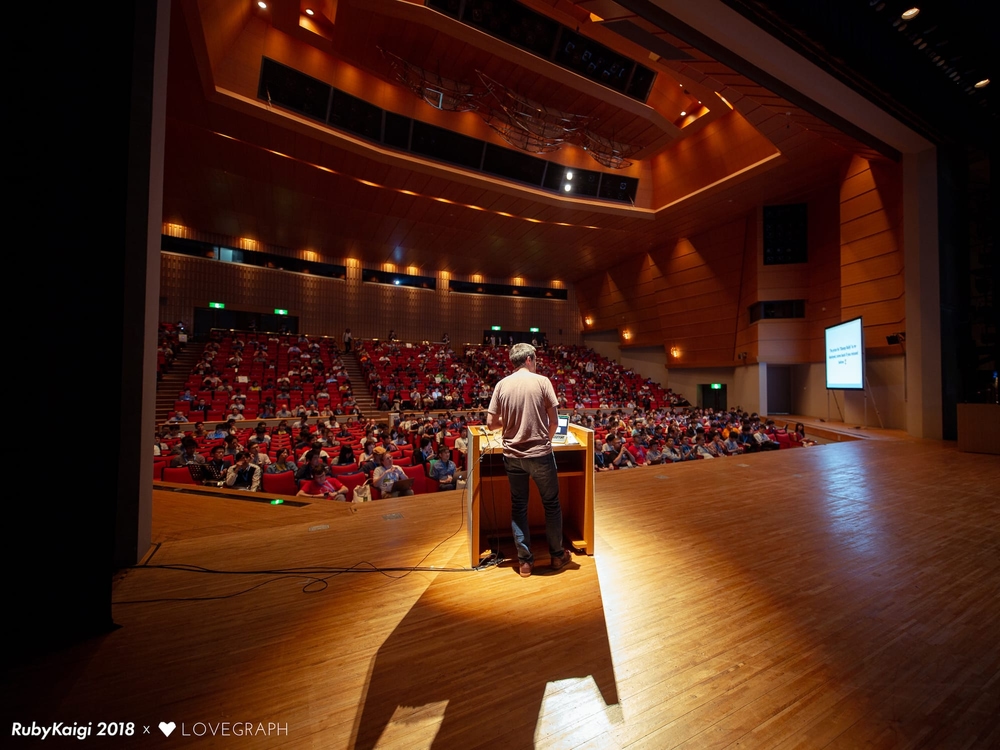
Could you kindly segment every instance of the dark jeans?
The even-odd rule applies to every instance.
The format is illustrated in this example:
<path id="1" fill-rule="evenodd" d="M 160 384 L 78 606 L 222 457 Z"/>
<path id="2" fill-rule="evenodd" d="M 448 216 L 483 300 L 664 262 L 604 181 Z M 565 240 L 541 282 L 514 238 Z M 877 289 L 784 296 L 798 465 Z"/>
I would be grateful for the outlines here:
<path id="1" fill-rule="evenodd" d="M 519 560 L 523 562 L 533 562 L 528 521 L 529 479 L 534 481 L 539 491 L 545 512 L 546 524 L 546 534 L 551 556 L 558 557 L 563 554 L 563 536 L 558 477 L 554 454 L 536 458 L 525 458 L 503 457 L 511 491 L 512 513 L 512 530 Z"/>

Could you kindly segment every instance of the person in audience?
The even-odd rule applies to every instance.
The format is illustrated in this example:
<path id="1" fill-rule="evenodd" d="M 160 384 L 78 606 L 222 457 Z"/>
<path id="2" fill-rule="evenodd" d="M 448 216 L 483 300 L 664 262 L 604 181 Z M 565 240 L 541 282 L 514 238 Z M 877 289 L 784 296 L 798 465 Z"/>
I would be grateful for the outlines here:
<path id="1" fill-rule="evenodd" d="M 180 411 L 176 411 L 172 417 L 171 416 L 167 423 L 185 423 L 189 421 L 188 416 L 184 412 Z"/>
<path id="2" fill-rule="evenodd" d="M 224 439 L 225 455 L 230 456 L 235 456 L 245 450 L 235 435 L 227 435 Z"/>
<path id="3" fill-rule="evenodd" d="M 375 441 L 372 439 L 365 439 L 362 444 L 361 454 L 358 458 L 360 465 L 360 470 L 367 474 L 369 474 L 375 470 L 378 464 L 375 452 Z"/>
<path id="4" fill-rule="evenodd" d="M 205 431 L 203 422 L 200 421 L 195 423 L 194 429 L 191 433 L 191 437 L 198 439 L 205 439 L 208 433 Z"/>
<path id="5" fill-rule="evenodd" d="M 780 449 L 780 444 L 774 440 L 757 424 L 751 428 L 751 437 L 757 445 L 759 450 L 766 451 L 776 450 Z"/>
<path id="6" fill-rule="evenodd" d="M 267 445 L 260 441 L 259 443 L 253 444 L 250 449 L 251 460 L 255 465 L 259 466 L 266 471 L 271 463 L 271 460 L 267 452 Z"/>
<path id="7" fill-rule="evenodd" d="M 299 430 L 295 446 L 296 451 L 300 451 L 303 449 L 311 448 L 314 441 L 313 435 L 307 427 L 306 427 Z"/>
<path id="8" fill-rule="evenodd" d="M 663 450 L 663 456 L 665 461 L 672 463 L 682 461 L 684 457 L 682 451 L 677 446 L 674 437 L 667 437 Z"/>
<path id="9" fill-rule="evenodd" d="M 637 458 L 628 450 L 620 436 L 616 435 L 610 440 L 610 450 L 606 450 L 605 452 L 608 465 L 616 469 L 634 468 L 638 466 Z"/>
<path id="10" fill-rule="evenodd" d="M 185 436 L 181 432 L 179 424 L 175 423 L 174 424 L 166 425 L 163 435 L 164 440 L 168 442 L 173 441 L 178 441 Z"/>
<path id="11" fill-rule="evenodd" d="M 604 449 L 604 445 L 600 438 L 595 438 L 594 463 L 595 470 L 599 472 L 610 471 L 613 469 L 607 463 L 607 455 Z"/>
<path id="12" fill-rule="evenodd" d="M 211 465 L 220 476 L 224 477 L 227 469 L 227 463 L 225 460 L 225 448 L 220 445 L 214 447 L 211 451 L 209 460 L 206 462 L 206 466 Z"/>
<path id="13" fill-rule="evenodd" d="M 310 479 L 304 480 L 296 496 L 323 498 L 333 500 L 344 501 L 348 500 L 348 490 L 339 480 L 327 474 L 327 468 L 320 463 L 314 470 Z"/>
<path id="14" fill-rule="evenodd" d="M 267 433 L 266 423 L 260 422 L 255 429 L 255 434 L 249 438 L 248 443 L 249 446 L 253 446 L 261 443 L 265 445 L 265 447 L 270 443 L 271 438 Z"/>
<path id="15" fill-rule="evenodd" d="M 725 449 L 729 455 L 739 455 L 744 451 L 738 439 L 739 437 L 739 432 L 730 431 L 728 438 L 724 442 Z"/>
<path id="16" fill-rule="evenodd" d="M 665 459 L 664 454 L 661 448 L 662 443 L 658 439 L 654 439 L 645 455 L 645 465 L 659 465 L 664 463 Z"/>
<path id="17" fill-rule="evenodd" d="M 198 441 L 192 437 L 184 437 L 181 442 L 181 452 L 173 457 L 170 465 L 173 467 L 181 467 L 190 464 L 200 465 L 205 463 L 205 459 L 198 451 Z"/>
<path id="18" fill-rule="evenodd" d="M 334 464 L 340 466 L 344 466 L 355 463 L 357 460 L 352 446 L 349 443 L 345 442 L 340 444 L 339 454 L 334 460 Z"/>
<path id="19" fill-rule="evenodd" d="M 326 465 L 321 451 L 310 449 L 303 457 L 295 476 L 296 480 L 300 482 L 311 479 L 318 467 Z"/>
<path id="20" fill-rule="evenodd" d="M 396 482 L 407 478 L 406 474 L 400 467 L 394 466 L 391 454 L 382 448 L 375 448 L 376 466 L 372 477 L 373 484 L 384 497 L 397 497 L 403 495 L 414 495 L 413 488 L 402 491 L 392 489 Z"/>
<path id="21" fill-rule="evenodd" d="M 715 458 L 725 457 L 727 455 L 724 449 L 721 445 L 721 442 L 717 443 L 715 438 L 719 434 L 714 432 L 710 434 L 709 439 L 704 439 L 703 435 L 705 449 Z"/>
<path id="22" fill-rule="evenodd" d="M 297 471 L 298 467 L 294 463 L 291 458 L 291 452 L 289 448 L 281 448 L 278 452 L 274 461 L 269 464 L 266 468 L 267 473 L 282 473 L 290 471 Z"/>
<path id="23" fill-rule="evenodd" d="M 698 433 L 694 439 L 694 444 L 691 453 L 694 457 L 702 459 L 708 459 L 717 457 L 708 448 L 705 443 L 704 433 Z"/>
<path id="24" fill-rule="evenodd" d="M 457 484 L 457 468 L 455 463 L 451 459 L 451 452 L 449 448 L 442 444 L 439 449 L 438 456 L 438 460 L 431 465 L 429 476 L 439 481 L 439 491 L 451 490 L 456 488 Z"/>
<path id="25" fill-rule="evenodd" d="M 456 440 L 454 446 L 460 457 L 459 462 L 461 469 L 467 469 L 468 437 L 468 429 L 464 424 L 460 427 L 459 434 Z"/>
<path id="26" fill-rule="evenodd" d="M 301 464 L 307 461 L 307 456 L 314 451 L 317 451 L 325 464 L 328 464 L 330 460 L 329 454 L 325 451 L 320 443 L 315 440 L 307 445 L 305 449 L 300 454 L 299 462 Z"/>
<path id="27" fill-rule="evenodd" d="M 816 442 L 810 439 L 806 438 L 805 428 L 803 423 L 796 423 L 794 431 L 787 432 L 793 445 L 808 446 L 816 445 Z"/>
<path id="28" fill-rule="evenodd" d="M 286 420 L 282 420 L 272 431 L 272 436 L 288 435 L 292 435 Z"/>
<path id="29" fill-rule="evenodd" d="M 234 456 L 234 463 L 227 469 L 224 482 L 225 486 L 235 489 L 250 491 L 258 491 L 261 481 L 262 471 L 261 467 L 252 463 L 250 454 L 245 451 L 241 451 Z"/>

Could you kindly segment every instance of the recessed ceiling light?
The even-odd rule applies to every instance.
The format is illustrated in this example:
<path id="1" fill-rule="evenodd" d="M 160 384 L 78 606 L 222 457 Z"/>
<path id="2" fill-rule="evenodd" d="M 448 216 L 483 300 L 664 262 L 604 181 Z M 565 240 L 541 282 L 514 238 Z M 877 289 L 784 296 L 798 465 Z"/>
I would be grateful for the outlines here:
<path id="1" fill-rule="evenodd" d="M 981 80 L 974 84 L 974 87 L 978 89 L 986 87 L 990 84 L 990 78 L 985 79 Z"/>
<path id="2" fill-rule="evenodd" d="M 567 192 L 571 191 L 572 186 L 570 186 L 572 185 L 568 183 L 564 185 L 564 190 Z"/>
<path id="3" fill-rule="evenodd" d="M 680 116 L 684 117 L 685 116 L 687 115 L 686 111 L 681 111 Z"/>
<path id="4" fill-rule="evenodd" d="M 262 9 L 266 9 L 267 7 L 267 3 L 262 0 L 258 0 L 258 4 L 257 2 L 258 7 Z"/>
<path id="5" fill-rule="evenodd" d="M 314 11 L 310 8 L 306 8 L 305 11 L 306 14 L 310 16 L 312 16 L 314 15 Z"/>
<path id="6" fill-rule="evenodd" d="M 901 14 L 903 19 L 910 20 L 916 17 L 920 13 L 920 9 L 914 6 L 905 11 Z"/>
<path id="7" fill-rule="evenodd" d="M 566 179 L 568 180 L 572 180 L 573 178 L 573 172 L 568 170 L 565 174 Z"/>

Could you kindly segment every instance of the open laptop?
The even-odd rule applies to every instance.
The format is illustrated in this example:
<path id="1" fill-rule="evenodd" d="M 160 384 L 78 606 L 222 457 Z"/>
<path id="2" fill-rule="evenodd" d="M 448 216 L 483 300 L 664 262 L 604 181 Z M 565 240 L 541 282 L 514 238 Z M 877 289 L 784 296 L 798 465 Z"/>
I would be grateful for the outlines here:
<path id="1" fill-rule="evenodd" d="M 563 445 L 568 443 L 569 439 L 569 415 L 557 415 L 558 424 L 557 433 L 553 436 L 551 443 L 554 445 Z"/>
<path id="2" fill-rule="evenodd" d="M 410 490 L 414 482 L 414 478 L 408 477 L 405 479 L 396 480 L 392 485 L 391 492 L 404 492 Z"/>

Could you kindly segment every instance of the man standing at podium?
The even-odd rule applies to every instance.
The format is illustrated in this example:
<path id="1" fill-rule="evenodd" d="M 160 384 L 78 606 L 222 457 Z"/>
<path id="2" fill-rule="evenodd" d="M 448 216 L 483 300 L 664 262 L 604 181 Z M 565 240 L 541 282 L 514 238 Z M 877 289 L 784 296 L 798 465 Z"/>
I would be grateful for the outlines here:
<path id="1" fill-rule="evenodd" d="M 536 373 L 536 349 L 528 343 L 517 343 L 510 348 L 509 359 L 517 370 L 497 383 L 488 408 L 487 425 L 491 430 L 502 428 L 503 457 L 510 488 L 512 507 L 512 530 L 519 560 L 519 572 L 522 577 L 530 577 L 534 561 L 532 553 L 528 520 L 529 478 L 535 481 L 545 510 L 547 538 L 553 570 L 559 570 L 571 561 L 571 552 L 562 548 L 563 534 L 557 470 L 551 440 L 558 428 L 557 413 L 558 400 L 550 380 Z"/>

